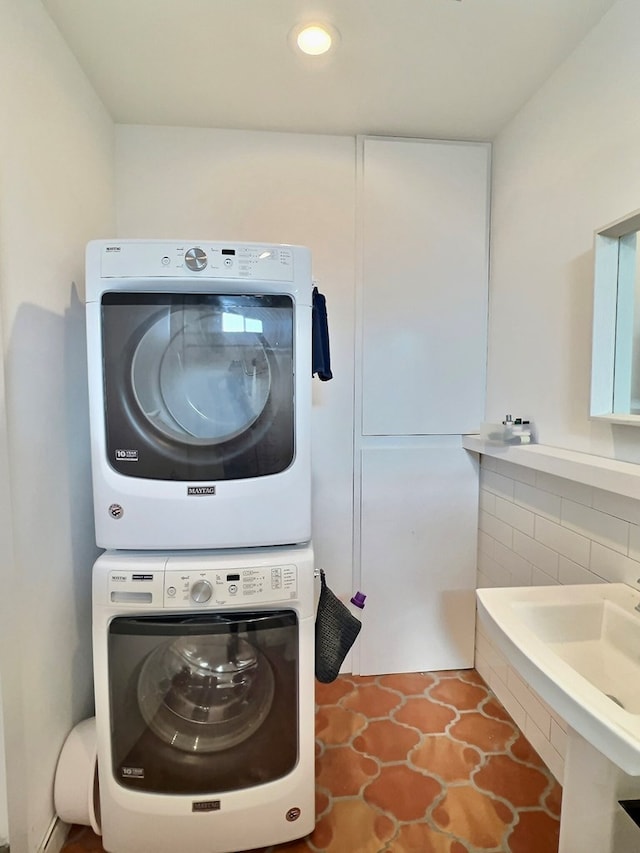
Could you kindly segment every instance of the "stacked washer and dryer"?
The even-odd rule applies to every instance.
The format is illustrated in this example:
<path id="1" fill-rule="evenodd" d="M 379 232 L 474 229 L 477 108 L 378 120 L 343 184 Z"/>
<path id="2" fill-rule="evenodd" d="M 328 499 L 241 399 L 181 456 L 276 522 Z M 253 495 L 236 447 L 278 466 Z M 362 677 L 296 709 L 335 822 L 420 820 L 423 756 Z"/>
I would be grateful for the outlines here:
<path id="1" fill-rule="evenodd" d="M 306 248 L 278 245 L 133 240 L 92 242 L 88 245 L 86 274 L 89 390 L 96 543 L 106 549 L 93 568 L 93 629 L 97 748 L 103 846 L 114 853 L 172 853 L 177 849 L 206 853 L 224 853 L 285 842 L 308 834 L 314 827 L 314 571 L 311 541 L 311 488 L 310 455 L 312 286 L 310 253 Z"/>

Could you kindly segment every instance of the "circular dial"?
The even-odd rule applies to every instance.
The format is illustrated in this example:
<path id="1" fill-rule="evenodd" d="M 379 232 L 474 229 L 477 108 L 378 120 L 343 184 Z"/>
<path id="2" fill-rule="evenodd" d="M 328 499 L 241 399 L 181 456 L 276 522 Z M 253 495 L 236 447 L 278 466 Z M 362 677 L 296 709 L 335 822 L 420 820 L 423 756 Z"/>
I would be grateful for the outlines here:
<path id="1" fill-rule="evenodd" d="M 208 580 L 198 580 L 193 585 L 190 591 L 191 599 L 196 603 L 206 603 L 212 596 L 212 586 Z"/>
<path id="2" fill-rule="evenodd" d="M 201 271 L 207 266 L 207 256 L 203 249 L 195 247 L 187 250 L 185 254 L 185 265 L 192 271 Z"/>

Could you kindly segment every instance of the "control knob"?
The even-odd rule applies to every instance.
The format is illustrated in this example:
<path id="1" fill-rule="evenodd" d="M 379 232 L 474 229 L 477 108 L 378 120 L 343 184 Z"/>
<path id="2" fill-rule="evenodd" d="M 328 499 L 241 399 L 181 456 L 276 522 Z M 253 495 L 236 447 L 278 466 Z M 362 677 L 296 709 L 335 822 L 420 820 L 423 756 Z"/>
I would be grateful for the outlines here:
<path id="1" fill-rule="evenodd" d="M 210 600 L 213 591 L 211 583 L 206 580 L 197 580 L 192 586 L 190 591 L 191 599 L 196 603 L 202 604 Z"/>
<path id="2" fill-rule="evenodd" d="M 204 250 L 198 247 L 194 247 L 187 250 L 185 254 L 185 263 L 189 270 L 194 271 L 201 271 L 207 266 L 207 256 Z"/>

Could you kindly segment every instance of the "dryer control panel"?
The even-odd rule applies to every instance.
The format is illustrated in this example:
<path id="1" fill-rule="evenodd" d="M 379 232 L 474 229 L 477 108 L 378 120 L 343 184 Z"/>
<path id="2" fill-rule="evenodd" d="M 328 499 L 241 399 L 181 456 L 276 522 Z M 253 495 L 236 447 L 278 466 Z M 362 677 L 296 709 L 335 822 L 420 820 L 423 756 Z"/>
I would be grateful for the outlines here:
<path id="1" fill-rule="evenodd" d="M 294 247 L 283 245 L 202 243 L 197 244 L 159 241 L 125 241 L 118 242 L 101 241 L 100 274 L 102 278 L 158 278 L 169 277 L 243 279 L 256 279 L 264 281 L 289 282 L 294 281 Z"/>
<path id="2" fill-rule="evenodd" d="M 210 609 L 290 602 L 298 598 L 298 585 L 297 566 L 292 564 L 219 569 L 214 570 L 198 568 L 187 569 L 183 567 L 169 570 L 150 569 L 111 571 L 108 578 L 108 602 L 139 607 L 150 606 L 177 609 Z"/>

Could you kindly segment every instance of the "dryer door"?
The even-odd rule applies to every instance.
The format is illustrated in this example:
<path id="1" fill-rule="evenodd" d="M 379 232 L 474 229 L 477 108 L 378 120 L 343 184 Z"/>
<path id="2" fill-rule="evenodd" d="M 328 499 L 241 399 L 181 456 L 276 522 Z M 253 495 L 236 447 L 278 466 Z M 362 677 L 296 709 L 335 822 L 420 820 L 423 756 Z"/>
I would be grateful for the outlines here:
<path id="1" fill-rule="evenodd" d="M 112 743 L 112 770 L 117 782 L 126 788 L 166 794 L 204 794 L 242 789 L 279 778 L 291 771 L 298 759 L 298 620 L 294 611 L 188 616 L 118 617 L 109 626 L 108 660 Z"/>
<path id="2" fill-rule="evenodd" d="M 161 294 L 112 292 L 103 295 L 101 304 L 106 447 L 109 464 L 122 475 L 163 480 L 224 480 L 257 477 L 281 472 L 291 465 L 294 455 L 294 430 L 293 355 L 294 305 L 290 295 Z"/>

